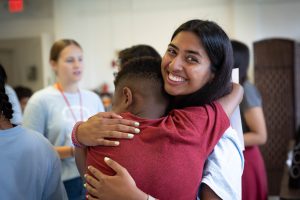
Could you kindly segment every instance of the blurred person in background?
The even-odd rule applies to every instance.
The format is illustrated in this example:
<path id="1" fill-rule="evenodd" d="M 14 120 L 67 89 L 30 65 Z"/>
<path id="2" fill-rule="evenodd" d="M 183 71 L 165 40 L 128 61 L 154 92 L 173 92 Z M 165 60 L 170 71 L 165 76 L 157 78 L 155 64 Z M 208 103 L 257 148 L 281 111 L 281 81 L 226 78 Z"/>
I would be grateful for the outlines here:
<path id="1" fill-rule="evenodd" d="M 103 112 L 104 108 L 100 98 L 93 92 L 81 89 L 79 89 L 78 84 L 82 77 L 84 68 L 83 59 L 83 51 L 81 47 L 75 40 L 69 39 L 62 39 L 55 42 L 52 46 L 50 53 L 50 63 L 56 75 L 56 83 L 41 90 L 34 93 L 28 102 L 24 112 L 24 126 L 42 133 L 52 144 L 60 156 L 62 165 L 62 179 L 68 195 L 69 200 L 78 200 L 85 199 L 85 190 L 83 186 L 83 182 L 76 167 L 74 156 L 74 147 L 71 141 L 71 134 L 74 124 L 79 121 L 83 121 L 87 119 L 91 116 L 99 112 Z"/>
<path id="2" fill-rule="evenodd" d="M 12 200 L 19 199 L 42 200 L 63 200 L 67 199 L 66 193 L 61 181 L 61 167 L 59 157 L 52 147 L 52 146 L 41 134 L 29 129 L 25 128 L 20 125 L 13 124 L 10 120 L 13 115 L 12 105 L 6 92 L 5 84 L 7 77 L 3 67 L 0 71 L 0 152 L 0 178 L 0 195 L 1 199 Z"/>
<path id="3" fill-rule="evenodd" d="M 234 59 L 234 67 L 239 69 L 240 84 L 244 87 L 244 94 L 242 102 L 240 105 L 241 111 L 242 122 L 244 134 L 245 151 L 244 152 L 245 165 L 242 177 L 242 200 L 266 200 L 268 195 L 267 179 L 264 162 L 263 158 L 259 149 L 259 145 L 265 144 L 267 140 L 267 132 L 265 120 L 262 105 L 262 101 L 260 93 L 254 85 L 248 81 L 247 75 L 249 63 L 249 48 L 243 43 L 238 41 L 232 40 L 233 53 Z"/>
<path id="4" fill-rule="evenodd" d="M 21 108 L 23 114 L 24 112 L 24 111 L 29 99 L 32 95 L 33 93 L 31 89 L 27 87 L 21 86 L 16 86 L 18 87 L 14 87 L 14 89 L 18 98 Z"/>

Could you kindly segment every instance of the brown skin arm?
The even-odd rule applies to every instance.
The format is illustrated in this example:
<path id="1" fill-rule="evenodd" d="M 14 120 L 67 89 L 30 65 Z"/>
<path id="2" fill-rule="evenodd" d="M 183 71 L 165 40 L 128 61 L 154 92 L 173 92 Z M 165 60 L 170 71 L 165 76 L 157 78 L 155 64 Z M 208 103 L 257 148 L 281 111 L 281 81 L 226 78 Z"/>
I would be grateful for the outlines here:
<path id="1" fill-rule="evenodd" d="M 267 130 L 263 111 L 262 107 L 255 107 L 247 109 L 243 114 L 246 122 L 250 130 L 251 131 L 244 133 L 244 138 L 245 146 L 262 145 L 266 143 L 267 139 Z"/>
<path id="2" fill-rule="evenodd" d="M 242 87 L 238 84 L 234 83 L 231 84 L 233 85 L 231 93 L 217 100 L 220 103 L 228 117 L 232 116 L 231 115 L 234 111 L 237 106 L 241 103 L 243 96 L 244 91 Z"/>
<path id="3" fill-rule="evenodd" d="M 84 178 L 84 175 L 86 171 L 86 152 L 87 154 L 86 148 L 81 148 L 75 147 L 75 160 L 77 167 L 77 168 L 79 172 L 81 177 Z"/>
<path id="4" fill-rule="evenodd" d="M 216 194 L 208 185 L 204 184 L 201 186 L 200 199 L 203 200 L 221 200 L 221 198 L 217 195 Z"/>

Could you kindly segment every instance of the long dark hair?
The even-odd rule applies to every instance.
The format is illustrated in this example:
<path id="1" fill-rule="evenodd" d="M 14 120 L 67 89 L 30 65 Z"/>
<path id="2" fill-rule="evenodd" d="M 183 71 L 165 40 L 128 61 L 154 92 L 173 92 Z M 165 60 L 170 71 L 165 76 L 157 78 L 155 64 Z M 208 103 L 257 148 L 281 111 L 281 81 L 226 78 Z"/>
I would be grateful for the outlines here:
<path id="1" fill-rule="evenodd" d="M 177 29 L 173 34 L 171 40 L 173 40 L 177 34 L 183 31 L 190 32 L 194 33 L 199 39 L 199 41 L 203 46 L 211 62 L 211 70 L 215 75 L 213 80 L 197 91 L 192 94 L 180 97 L 180 102 L 176 101 L 171 107 L 176 108 L 180 108 L 190 106 L 197 106 L 206 104 L 211 102 L 227 94 L 231 91 L 232 87 L 230 83 L 231 81 L 231 75 L 233 63 L 233 56 L 231 44 L 229 39 L 226 33 L 222 29 L 222 28 L 215 23 L 211 21 L 201 20 L 191 20 L 186 22 L 177 28 Z"/>
<path id="2" fill-rule="evenodd" d="M 9 99 L 5 91 L 5 84 L 7 80 L 7 76 L 3 66 L 0 63 L 0 97 L 1 95 L 0 102 L 0 108 L 1 114 L 5 116 L 6 119 L 11 119 L 13 114 L 12 105 L 9 101 Z"/>
<path id="3" fill-rule="evenodd" d="M 249 60 L 250 54 L 249 49 L 246 44 L 243 43 L 239 41 L 233 40 L 230 42 L 232 43 L 234 62 L 234 68 L 238 68 L 239 70 L 239 79 L 241 84 L 243 84 L 247 79 L 247 73 L 249 65 Z"/>

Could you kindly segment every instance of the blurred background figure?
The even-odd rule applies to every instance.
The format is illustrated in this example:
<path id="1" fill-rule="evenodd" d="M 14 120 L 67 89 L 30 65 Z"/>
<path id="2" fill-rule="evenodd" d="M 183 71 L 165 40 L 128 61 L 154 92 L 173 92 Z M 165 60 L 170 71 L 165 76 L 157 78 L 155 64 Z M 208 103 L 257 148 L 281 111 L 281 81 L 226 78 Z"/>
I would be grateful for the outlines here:
<path id="1" fill-rule="evenodd" d="M 262 101 L 260 93 L 254 85 L 248 81 L 247 74 L 249 63 L 249 58 L 250 56 L 248 47 L 244 43 L 232 40 L 232 44 L 234 57 L 234 67 L 239 69 L 240 84 L 244 87 L 244 95 L 242 103 L 240 104 L 242 123 L 244 134 L 245 151 L 244 152 L 245 164 L 242 179 L 242 200 L 266 200 L 268 196 L 267 178 L 265 168 L 264 161 L 258 146 L 266 143 L 267 137 L 267 132 L 264 114 L 262 107 Z"/>
<path id="2" fill-rule="evenodd" d="M 56 83 L 34 93 L 28 102 L 24 112 L 24 126 L 40 132 L 50 141 L 61 158 L 62 168 L 62 179 L 68 195 L 69 200 L 81 200 L 85 199 L 85 190 L 83 186 L 83 182 L 76 167 L 74 156 L 74 147 L 71 140 L 71 132 L 76 122 L 87 120 L 91 116 L 104 111 L 103 105 L 99 97 L 93 92 L 79 88 L 79 82 L 82 78 L 84 68 L 83 55 L 83 51 L 80 45 L 75 40 L 69 39 L 62 39 L 55 42 L 52 46 L 50 52 L 50 63 L 56 75 Z"/>
<path id="3" fill-rule="evenodd" d="M 22 113 L 20 104 L 17 97 L 16 93 L 12 87 L 7 84 L 7 78 L 6 73 L 4 68 L 1 63 L 0 66 L 0 72 L 3 74 L 5 74 L 5 80 L 4 78 L 5 84 L 5 91 L 9 98 L 9 101 L 12 105 L 13 112 L 12 117 L 10 120 L 12 124 L 13 124 L 17 125 L 22 124 Z"/>
<path id="4" fill-rule="evenodd" d="M 9 97 L 6 93 L 5 83 L 7 78 L 3 67 L 0 71 L 0 163 L 1 161 L 0 170 L 0 193 L 1 199 L 13 199 L 52 200 L 56 199 L 58 200 L 67 199 L 66 194 L 61 181 L 61 168 L 59 159 L 51 144 L 39 133 L 25 128 L 20 125 L 14 125 L 10 120 L 13 115 L 12 105 L 9 101 Z"/>
<path id="5" fill-rule="evenodd" d="M 14 89 L 18 98 L 21 108 L 23 114 L 25 107 L 26 106 L 29 99 L 32 95 L 33 93 L 31 89 L 27 87 L 21 86 L 16 86 L 18 87 L 14 87 Z"/>

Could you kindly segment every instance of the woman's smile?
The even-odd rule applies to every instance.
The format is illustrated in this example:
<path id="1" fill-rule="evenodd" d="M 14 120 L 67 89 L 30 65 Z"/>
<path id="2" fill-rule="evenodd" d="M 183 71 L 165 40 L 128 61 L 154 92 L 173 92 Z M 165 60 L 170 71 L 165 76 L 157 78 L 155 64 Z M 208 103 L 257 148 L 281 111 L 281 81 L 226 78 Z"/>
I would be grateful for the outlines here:
<path id="1" fill-rule="evenodd" d="M 170 72 L 168 74 L 168 79 L 173 82 L 177 82 L 178 83 L 188 81 L 186 79 L 180 76 L 173 74 Z"/>

